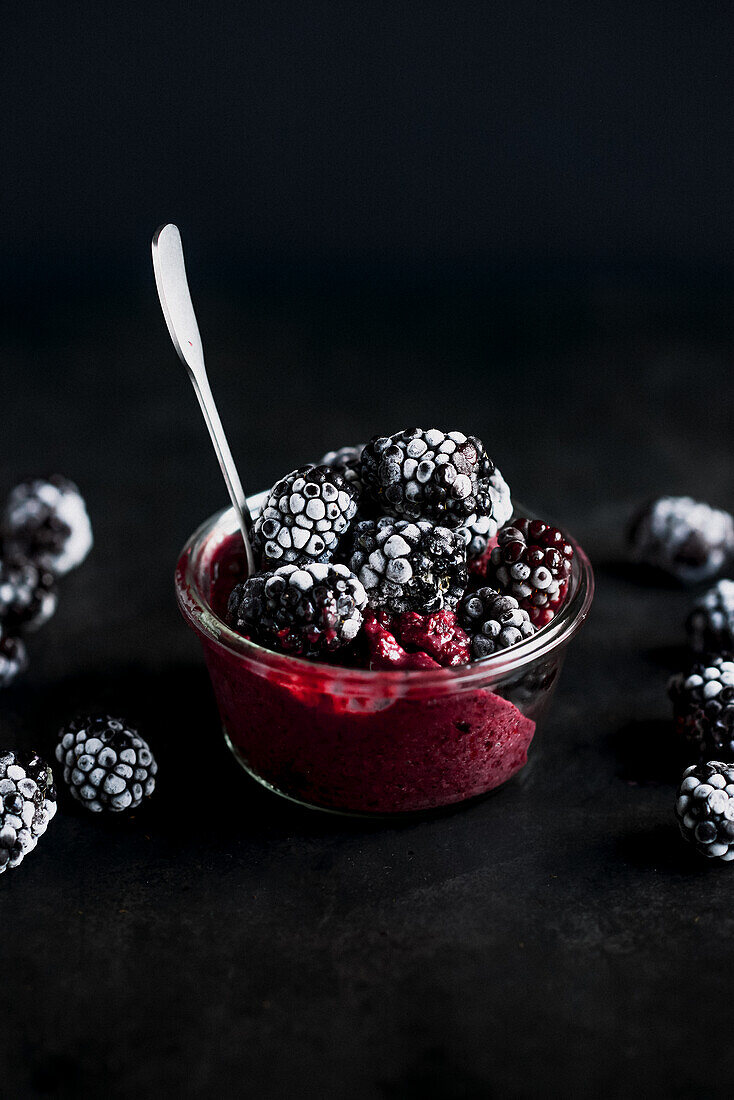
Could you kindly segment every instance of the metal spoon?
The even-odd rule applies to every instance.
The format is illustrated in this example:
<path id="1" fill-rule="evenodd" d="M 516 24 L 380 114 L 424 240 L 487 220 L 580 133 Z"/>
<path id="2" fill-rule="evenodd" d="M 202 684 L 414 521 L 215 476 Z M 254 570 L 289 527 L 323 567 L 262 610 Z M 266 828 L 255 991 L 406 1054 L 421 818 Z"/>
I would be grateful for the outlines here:
<path id="1" fill-rule="evenodd" d="M 152 240 L 152 255 L 156 284 L 164 317 L 175 349 L 186 368 L 201 408 L 242 533 L 246 554 L 248 575 L 252 575 L 256 570 L 251 541 L 252 519 L 241 483 L 216 406 L 205 368 L 202 343 L 187 281 L 180 233 L 176 225 L 166 224 L 157 230 Z"/>

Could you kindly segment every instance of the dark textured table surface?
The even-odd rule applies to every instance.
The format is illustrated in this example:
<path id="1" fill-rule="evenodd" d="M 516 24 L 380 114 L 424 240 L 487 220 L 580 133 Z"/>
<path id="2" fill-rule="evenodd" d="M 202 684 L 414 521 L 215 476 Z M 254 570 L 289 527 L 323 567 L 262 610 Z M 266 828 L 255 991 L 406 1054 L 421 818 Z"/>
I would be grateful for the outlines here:
<path id="1" fill-rule="evenodd" d="M 691 594 L 642 584 L 621 565 L 622 527 L 634 503 L 650 494 L 687 492 L 732 508 L 732 294 L 486 294 L 404 287 L 368 295 L 356 288 L 299 296 L 287 289 L 202 300 L 199 307 L 213 382 L 246 484 L 254 490 L 333 446 L 419 422 L 474 430 L 484 438 L 520 500 L 564 523 L 584 543 L 597 569 L 598 592 L 590 620 L 571 648 L 549 721 L 540 733 L 526 777 L 473 807 L 405 825 L 361 824 L 296 810 L 248 782 L 225 749 L 197 643 L 177 615 L 171 585 L 176 552 L 195 525 L 224 503 L 222 484 L 192 395 L 170 348 L 149 286 L 137 298 L 67 302 L 39 316 L 19 309 L 2 334 L 4 373 L 2 491 L 27 474 L 57 470 L 77 479 L 87 498 L 97 537 L 94 553 L 65 583 L 57 617 L 30 644 L 31 668 L 1 699 L 1 745 L 53 749 L 55 730 L 74 711 L 103 707 L 139 720 L 160 758 L 160 787 L 147 809 L 128 821 L 93 819 L 65 798 L 50 830 L 21 868 L 0 878 L 3 1013 L 0 1093 L 7 1096 L 167 1096 L 352 1097 L 731 1096 L 734 1070 L 728 1023 L 734 962 L 734 871 L 697 861 L 679 840 L 672 816 L 674 761 L 665 686 L 668 673 L 684 661 L 682 624 Z"/>

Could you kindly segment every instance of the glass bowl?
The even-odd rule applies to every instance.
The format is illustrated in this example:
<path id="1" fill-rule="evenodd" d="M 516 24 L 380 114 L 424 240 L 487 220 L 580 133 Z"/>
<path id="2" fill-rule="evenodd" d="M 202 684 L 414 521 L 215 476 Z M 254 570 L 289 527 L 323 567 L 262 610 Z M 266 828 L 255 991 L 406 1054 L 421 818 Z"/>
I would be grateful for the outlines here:
<path id="1" fill-rule="evenodd" d="M 228 745 L 248 774 L 272 791 L 307 807 L 358 815 L 399 815 L 433 810 L 489 793 L 522 770 L 558 680 L 567 645 L 587 617 L 594 591 L 593 569 L 580 546 L 565 532 L 575 551 L 567 598 L 556 617 L 538 633 L 511 648 L 466 665 L 432 670 L 370 670 L 340 667 L 270 651 L 234 632 L 212 606 L 212 578 L 219 569 L 222 552 L 239 530 L 231 507 L 207 520 L 188 541 L 178 561 L 175 581 L 180 610 L 201 641 Z M 256 516 L 265 493 L 248 501 Z"/>

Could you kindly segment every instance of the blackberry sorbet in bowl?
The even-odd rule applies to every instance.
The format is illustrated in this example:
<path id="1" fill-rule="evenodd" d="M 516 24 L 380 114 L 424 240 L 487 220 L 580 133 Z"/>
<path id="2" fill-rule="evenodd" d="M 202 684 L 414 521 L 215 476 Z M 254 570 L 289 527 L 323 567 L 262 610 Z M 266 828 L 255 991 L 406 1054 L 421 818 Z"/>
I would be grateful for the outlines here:
<path id="1" fill-rule="evenodd" d="M 248 773 L 268 789 L 305 806 L 355 815 L 397 815 L 434 810 L 481 796 L 499 787 L 522 770 L 560 674 L 566 647 L 587 616 L 593 595 L 593 573 L 584 552 L 565 532 L 512 509 L 508 487 L 476 437 L 413 428 L 390 437 L 375 437 L 366 448 L 343 448 L 282 478 L 270 491 L 249 499 L 258 572 L 247 577 L 242 538 L 233 508 L 213 516 L 187 541 L 176 568 L 176 588 L 180 610 L 201 641 L 228 745 Z"/>

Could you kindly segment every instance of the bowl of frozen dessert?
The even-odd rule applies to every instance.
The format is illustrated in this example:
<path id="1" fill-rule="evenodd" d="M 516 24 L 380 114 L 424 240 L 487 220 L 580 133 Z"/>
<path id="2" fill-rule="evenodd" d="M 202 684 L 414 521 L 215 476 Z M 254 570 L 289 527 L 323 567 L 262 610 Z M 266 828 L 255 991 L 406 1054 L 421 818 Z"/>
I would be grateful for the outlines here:
<path id="1" fill-rule="evenodd" d="M 513 507 L 509 487 L 476 436 L 415 428 L 328 453 L 320 463 L 300 467 L 248 502 L 254 522 L 252 538 L 257 570 L 247 576 L 242 538 L 233 508 L 209 518 L 185 544 L 175 572 L 180 610 L 201 641 L 228 745 L 248 774 L 270 790 L 308 807 L 360 815 L 399 815 L 430 811 L 486 795 L 517 775 L 525 766 L 552 697 L 568 645 L 587 617 L 594 591 L 593 571 L 581 547 L 567 532 Z"/>

